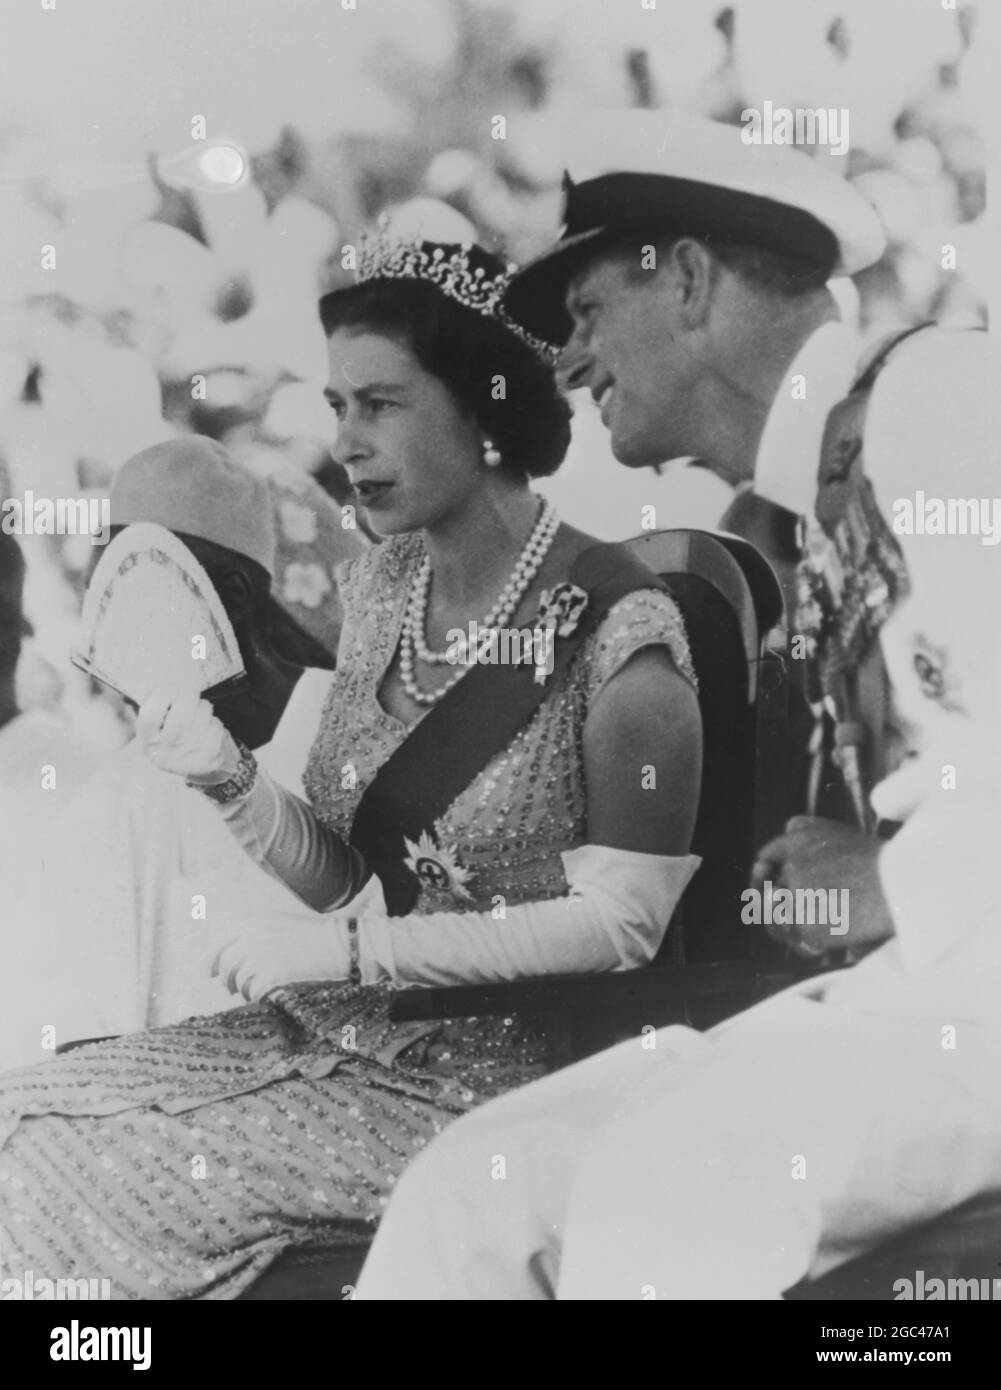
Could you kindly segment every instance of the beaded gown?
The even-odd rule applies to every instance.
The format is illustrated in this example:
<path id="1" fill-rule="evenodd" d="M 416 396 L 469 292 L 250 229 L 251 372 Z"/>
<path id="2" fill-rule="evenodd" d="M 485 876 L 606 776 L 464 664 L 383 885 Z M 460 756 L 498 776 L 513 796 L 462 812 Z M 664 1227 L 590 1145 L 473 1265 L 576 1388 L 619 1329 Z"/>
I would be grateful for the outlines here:
<path id="1" fill-rule="evenodd" d="M 249 1007 L 80 1048 L 43 1065 L 0 1075 L 0 1256 L 6 1274 L 32 1269 L 37 1277 L 106 1277 L 116 1299 L 234 1298 L 281 1253 L 372 1230 L 405 1163 L 454 1117 L 543 1073 L 547 1040 L 544 1021 L 524 1016 L 410 1024 L 390 1023 L 387 986 L 314 983 L 280 988 Z M 694 681 L 681 617 L 667 594 L 641 589 L 618 601 L 514 740 L 485 766 L 435 825 L 436 837 L 466 872 L 462 901 L 443 888 L 423 884 L 415 912 L 488 911 L 497 892 L 511 904 L 549 899 L 568 892 L 560 854 L 587 841 L 582 731 L 589 704 L 612 674 L 642 646 L 665 645 L 681 671 Z M 346 837 L 364 787 L 409 731 L 379 706 L 378 691 L 398 644 L 411 580 L 422 553 L 419 538 L 401 536 L 344 565 L 338 575 L 345 615 L 338 666 L 310 756 L 304 784 L 317 818 Z"/>

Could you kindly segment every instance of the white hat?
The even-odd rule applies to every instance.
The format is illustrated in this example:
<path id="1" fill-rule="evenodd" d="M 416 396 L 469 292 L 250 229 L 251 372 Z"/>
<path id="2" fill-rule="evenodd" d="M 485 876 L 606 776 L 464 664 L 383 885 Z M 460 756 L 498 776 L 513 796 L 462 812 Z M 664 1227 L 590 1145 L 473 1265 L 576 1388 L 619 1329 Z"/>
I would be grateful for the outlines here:
<path id="1" fill-rule="evenodd" d="M 522 269 L 513 279 L 504 303 L 509 315 L 532 332 L 553 341 L 565 341 L 570 327 L 562 304 L 567 280 L 584 256 L 624 234 L 651 236 L 670 231 L 778 251 L 827 277 L 854 273 L 879 260 L 887 241 L 874 207 L 852 186 L 819 161 L 787 146 L 747 143 L 748 127 L 728 125 L 683 112 L 600 111 L 578 121 L 566 139 L 565 226 L 557 246 Z"/>

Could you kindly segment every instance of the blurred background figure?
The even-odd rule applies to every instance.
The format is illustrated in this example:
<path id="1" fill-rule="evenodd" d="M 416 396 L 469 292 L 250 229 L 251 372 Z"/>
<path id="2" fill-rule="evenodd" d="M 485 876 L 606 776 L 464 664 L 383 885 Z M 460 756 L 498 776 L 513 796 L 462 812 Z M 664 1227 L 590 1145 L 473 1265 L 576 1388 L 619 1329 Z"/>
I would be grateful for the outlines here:
<path id="1" fill-rule="evenodd" d="M 22 600 L 24 563 L 17 540 L 0 530 L 0 883 L 0 899 L 4 916 L 23 881 L 31 853 L 48 838 L 58 817 L 99 763 L 101 751 L 67 723 L 42 709 L 20 710 L 15 680 L 23 639 L 33 631 L 23 615 Z"/>
<path id="2" fill-rule="evenodd" d="M 64 814 L 28 824 L 18 863 L 17 892 L 11 875 L 2 944 L 7 969 L 0 990 L 0 1067 L 34 1062 L 73 1038 L 114 1034 L 232 1007 L 232 998 L 208 970 L 221 933 L 249 912 L 295 913 L 299 901 L 252 863 L 205 797 L 152 765 L 134 742 L 102 758 L 83 795 Z M 161 524 L 183 540 L 205 569 L 233 625 L 247 674 L 236 689 L 215 700 L 215 711 L 231 733 L 253 748 L 268 746 L 261 759 L 276 777 L 298 793 L 310 741 L 334 665 L 342 615 L 332 569 L 368 547 L 357 530 L 340 528 L 341 511 L 305 476 L 286 488 L 236 465 L 213 440 L 195 436 L 163 442 L 141 452 L 118 470 L 111 496 L 112 533 L 136 521 Z M 39 780 L 38 765 L 63 762 L 61 747 L 53 745 L 50 717 L 37 714 L 16 718 L 38 728 L 18 755 L 19 777 L 3 784 L 5 793 L 24 799 Z M 273 737 L 291 696 L 293 705 L 283 738 Z"/>

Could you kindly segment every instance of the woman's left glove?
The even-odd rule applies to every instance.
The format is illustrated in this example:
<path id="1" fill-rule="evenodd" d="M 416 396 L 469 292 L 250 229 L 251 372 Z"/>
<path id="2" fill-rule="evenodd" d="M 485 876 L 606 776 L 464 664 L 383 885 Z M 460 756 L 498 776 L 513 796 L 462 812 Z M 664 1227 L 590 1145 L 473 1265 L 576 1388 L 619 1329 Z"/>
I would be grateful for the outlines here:
<path id="1" fill-rule="evenodd" d="M 235 775 L 240 763 L 240 753 L 234 741 L 219 719 L 214 714 L 211 705 L 192 689 L 159 687 L 151 693 L 140 707 L 137 724 L 137 739 L 145 754 L 155 766 L 193 781 L 209 784 L 227 781 Z"/>
<path id="2" fill-rule="evenodd" d="M 345 923 L 331 916 L 315 921 L 304 920 L 302 914 L 290 914 L 287 921 L 271 916 L 263 921 L 252 920 L 216 954 L 211 970 L 232 994 L 241 994 L 249 1002 L 256 1002 L 277 986 L 312 981 L 347 980 L 349 969 L 349 947 Z"/>

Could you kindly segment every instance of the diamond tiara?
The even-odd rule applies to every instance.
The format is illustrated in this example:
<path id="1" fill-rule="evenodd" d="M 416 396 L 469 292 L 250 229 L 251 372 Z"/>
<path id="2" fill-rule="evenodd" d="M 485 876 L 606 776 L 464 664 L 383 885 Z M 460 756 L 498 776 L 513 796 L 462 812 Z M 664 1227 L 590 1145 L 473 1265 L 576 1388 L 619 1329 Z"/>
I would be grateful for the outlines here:
<path id="1" fill-rule="evenodd" d="M 355 281 L 360 284 L 375 279 L 409 279 L 426 281 L 457 303 L 497 322 L 513 333 L 549 366 L 554 366 L 561 349 L 530 334 L 503 312 L 501 305 L 504 293 L 516 268 L 512 263 L 506 271 L 491 277 L 483 267 L 472 267 L 470 261 L 471 243 L 463 243 L 453 250 L 439 245 L 430 251 L 419 236 L 400 239 L 388 235 L 388 219 L 384 213 L 379 219 L 377 234 L 362 232 Z"/>

